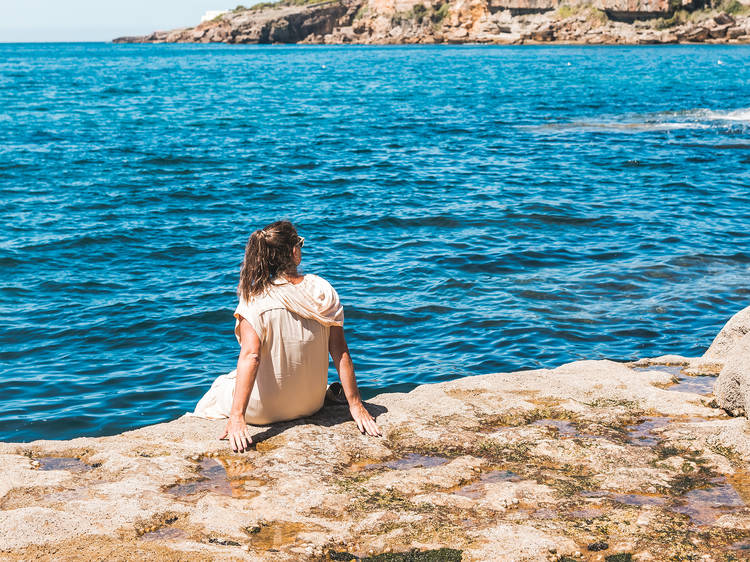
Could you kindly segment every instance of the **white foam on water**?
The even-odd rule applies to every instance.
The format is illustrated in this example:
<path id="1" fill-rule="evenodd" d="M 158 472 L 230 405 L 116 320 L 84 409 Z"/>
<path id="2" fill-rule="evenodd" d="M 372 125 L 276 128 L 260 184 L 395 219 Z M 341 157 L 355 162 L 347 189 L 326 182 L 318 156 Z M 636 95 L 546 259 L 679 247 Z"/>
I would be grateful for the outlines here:
<path id="1" fill-rule="evenodd" d="M 616 118 L 604 121 L 581 121 L 565 123 L 554 123 L 529 128 L 540 130 L 574 130 L 640 132 L 694 129 L 706 129 L 719 126 L 723 123 L 750 122 L 750 107 L 732 110 L 691 109 L 693 110 L 663 112 L 641 115 L 630 115 L 619 120 Z"/>
<path id="2" fill-rule="evenodd" d="M 589 122 L 583 121 L 581 122 L 549 124 L 538 127 L 531 127 L 532 129 L 561 130 L 608 131 L 633 132 L 634 133 L 667 130 L 690 129 L 701 129 L 710 128 L 710 125 L 704 123 L 690 122 Z"/>
<path id="3" fill-rule="evenodd" d="M 705 128 L 716 125 L 716 122 L 728 121 L 735 122 L 750 122 L 750 108 L 743 108 L 732 110 L 714 110 L 702 108 L 689 110 L 672 112 L 663 112 L 638 116 L 632 116 L 630 119 L 638 123 L 640 118 L 643 119 L 645 125 L 652 125 L 665 128 Z"/>
<path id="4" fill-rule="evenodd" d="M 710 128 L 710 125 L 704 123 L 690 122 L 658 122 L 650 123 L 637 123 L 627 124 L 630 128 L 641 131 L 677 130 L 688 129 L 703 129 Z"/>
<path id="5" fill-rule="evenodd" d="M 667 112 L 660 114 L 654 114 L 654 118 L 659 115 L 666 116 L 689 122 L 704 122 L 727 121 L 746 121 L 750 122 L 750 108 L 742 108 L 734 110 L 722 110 L 700 109 L 689 110 L 681 112 Z"/>
<path id="6" fill-rule="evenodd" d="M 750 122 L 750 108 L 744 108 L 731 111 L 707 111 L 707 118 L 714 120 L 735 121 L 743 121 Z"/>

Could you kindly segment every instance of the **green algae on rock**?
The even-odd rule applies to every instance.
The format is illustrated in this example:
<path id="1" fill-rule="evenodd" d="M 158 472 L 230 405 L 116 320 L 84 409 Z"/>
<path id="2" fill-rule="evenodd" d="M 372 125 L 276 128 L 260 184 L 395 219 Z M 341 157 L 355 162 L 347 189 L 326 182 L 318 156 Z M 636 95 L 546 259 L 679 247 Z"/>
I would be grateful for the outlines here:
<path id="1" fill-rule="evenodd" d="M 328 556 L 330 560 L 337 560 L 346 561 L 357 560 L 363 562 L 460 562 L 462 559 L 462 553 L 458 550 L 446 548 L 422 551 L 416 550 L 400 553 L 385 553 L 359 558 L 352 554 L 333 551 L 329 552 Z"/>

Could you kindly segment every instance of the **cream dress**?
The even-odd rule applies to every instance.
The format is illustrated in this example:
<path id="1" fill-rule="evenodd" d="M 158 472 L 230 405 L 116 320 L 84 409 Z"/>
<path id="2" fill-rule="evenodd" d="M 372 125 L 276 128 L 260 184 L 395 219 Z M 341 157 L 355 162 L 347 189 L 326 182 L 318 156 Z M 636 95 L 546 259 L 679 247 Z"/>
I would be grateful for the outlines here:
<path id="1" fill-rule="evenodd" d="M 308 274 L 296 285 L 282 279 L 275 280 L 267 292 L 248 301 L 241 299 L 235 311 L 235 334 L 240 344 L 240 319 L 245 318 L 253 328 L 261 341 L 260 362 L 244 419 L 251 424 L 262 425 L 311 415 L 323 406 L 327 382 L 328 364 L 328 347 L 330 326 L 343 326 L 343 310 L 336 292 L 330 284 L 320 277 Z M 228 374 L 219 376 L 198 403 L 192 415 L 212 419 L 229 417 L 236 380 L 236 369 Z"/>

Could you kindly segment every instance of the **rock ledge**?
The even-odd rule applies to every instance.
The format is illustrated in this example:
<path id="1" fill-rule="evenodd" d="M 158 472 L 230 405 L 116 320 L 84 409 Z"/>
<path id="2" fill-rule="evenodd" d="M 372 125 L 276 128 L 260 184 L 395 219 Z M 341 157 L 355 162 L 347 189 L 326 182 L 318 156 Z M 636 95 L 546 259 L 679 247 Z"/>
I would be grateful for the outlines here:
<path id="1" fill-rule="evenodd" d="M 227 443 L 216 439 L 224 423 L 188 417 L 110 437 L 0 444 L 0 550 L 3 560 L 48 559 L 183 560 L 325 560 L 350 557 L 399 560 L 416 547 L 444 560 L 602 560 L 614 554 L 631 555 L 633 560 L 732 559 L 750 544 L 750 428 L 746 419 L 729 417 L 710 394 L 717 374 L 702 359 L 666 356 L 625 364 L 608 361 L 580 361 L 552 369 L 479 376 L 416 388 L 408 394 L 382 394 L 368 404 L 386 435 L 381 439 L 360 436 L 345 406 L 329 405 L 310 418 L 254 429 L 255 449 L 244 455 L 230 453 Z"/>

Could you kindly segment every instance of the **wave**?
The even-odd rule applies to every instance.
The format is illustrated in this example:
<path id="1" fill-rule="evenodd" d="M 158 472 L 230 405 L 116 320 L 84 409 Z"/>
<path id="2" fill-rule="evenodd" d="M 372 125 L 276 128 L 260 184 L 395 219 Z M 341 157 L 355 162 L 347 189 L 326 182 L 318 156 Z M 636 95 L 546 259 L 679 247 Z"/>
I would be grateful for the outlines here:
<path id="1" fill-rule="evenodd" d="M 750 108 L 742 108 L 730 110 L 717 110 L 705 108 L 689 109 L 691 110 L 657 112 L 640 116 L 645 122 L 654 122 L 658 124 L 683 125 L 701 125 L 706 127 L 728 122 L 745 122 L 750 123 Z M 637 115 L 632 117 L 634 120 L 640 118 Z"/>
<path id="2" fill-rule="evenodd" d="M 727 111 L 721 111 L 702 109 L 687 113 L 692 113 L 696 119 L 707 121 L 733 121 L 746 122 L 750 123 L 750 108 L 744 108 Z"/>
<path id="3" fill-rule="evenodd" d="M 715 110 L 704 108 L 698 108 L 689 110 L 677 111 L 665 111 L 652 113 L 607 117 L 597 121 L 587 120 L 564 123 L 552 123 L 530 128 L 540 130 L 564 130 L 603 131 L 641 132 L 680 130 L 689 129 L 706 129 L 730 126 L 739 123 L 750 123 L 750 108 L 744 108 L 729 110 Z"/>
<path id="4" fill-rule="evenodd" d="M 546 125 L 541 128 L 548 129 L 569 130 L 573 129 L 593 132 L 602 131 L 641 132 L 662 131 L 685 129 L 703 129 L 710 128 L 710 125 L 699 123 L 675 122 L 589 122 L 583 121 L 564 124 Z"/>

